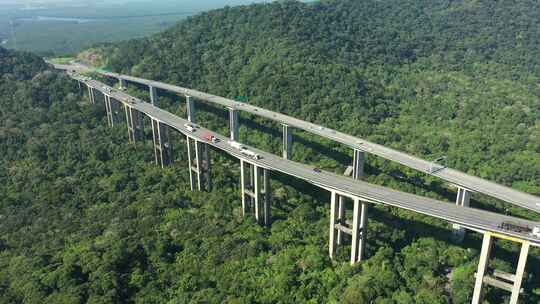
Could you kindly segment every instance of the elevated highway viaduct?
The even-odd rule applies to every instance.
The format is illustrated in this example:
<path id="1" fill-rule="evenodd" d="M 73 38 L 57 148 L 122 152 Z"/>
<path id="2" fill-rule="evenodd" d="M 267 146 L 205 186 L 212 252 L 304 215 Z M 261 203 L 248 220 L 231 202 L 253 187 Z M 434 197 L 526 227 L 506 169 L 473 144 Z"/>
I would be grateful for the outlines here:
<path id="1" fill-rule="evenodd" d="M 71 65 L 63 65 L 53 64 L 56 69 L 86 72 L 93 72 L 118 80 L 121 87 L 126 86 L 130 82 L 148 86 L 152 104 L 157 106 L 158 101 L 157 88 L 225 107 L 231 112 L 231 134 L 237 134 L 238 126 L 238 121 L 234 119 L 236 111 L 242 111 L 283 124 L 284 143 L 283 150 L 283 156 L 292 155 L 292 128 L 300 129 L 340 143 L 350 147 L 354 150 L 354 155 L 358 155 L 355 168 L 362 169 L 363 153 L 369 153 L 398 163 L 421 172 L 435 176 L 457 186 L 458 192 L 456 201 L 457 205 L 467 206 L 471 193 L 478 192 L 498 199 L 536 212 L 540 212 L 540 197 L 536 196 L 452 169 L 378 144 L 319 125 L 301 120 L 290 116 L 255 106 L 191 89 L 156 81 L 110 72 L 98 70 L 79 64 Z M 362 175 L 361 170 L 356 170 L 356 175 Z"/>
<path id="2" fill-rule="evenodd" d="M 477 209 L 469 208 L 394 190 L 324 171 L 271 154 L 246 145 L 231 145 L 230 141 L 235 139 L 233 120 L 231 118 L 231 134 L 228 138 L 195 124 L 195 113 L 191 96 L 187 98 L 188 119 L 184 119 L 163 110 L 152 104 L 130 96 L 100 82 L 73 73 L 69 73 L 73 79 L 87 85 L 91 102 L 95 102 L 95 94 L 99 92 L 104 96 L 109 124 L 113 126 L 117 120 L 118 108 L 124 107 L 130 141 L 135 142 L 141 139 L 141 114 L 147 115 L 151 119 L 156 163 L 164 167 L 173 161 L 170 151 L 169 130 L 175 130 L 186 136 L 192 189 L 202 190 L 211 188 L 210 161 L 208 153 L 208 145 L 240 159 L 241 172 L 241 194 L 244 213 L 253 212 L 255 217 L 260 223 L 269 225 L 271 220 L 271 205 L 270 172 L 277 171 L 306 181 L 329 191 L 331 195 L 330 210 L 330 230 L 329 253 L 332 257 L 343 233 L 352 235 L 351 254 L 351 264 L 361 261 L 367 237 L 366 233 L 368 205 L 373 204 L 383 204 L 416 212 L 448 221 L 464 229 L 483 233 L 484 237 L 473 296 L 472 303 L 480 303 L 483 283 L 511 291 L 511 303 L 516 303 L 522 290 L 521 285 L 529 248 L 540 245 L 540 238 L 529 231 L 509 229 L 503 223 L 512 223 L 520 227 L 539 227 L 539 223 Z M 491 247 L 495 238 L 503 238 L 521 243 L 521 252 L 515 275 L 498 271 L 489 271 L 488 266 Z M 353 206 L 353 217 L 351 222 L 344 217 L 345 201 L 340 198 L 350 198 Z M 253 106 L 233 102 L 234 106 L 233 111 Z M 208 101 L 215 98 L 198 95 Z M 60 68 L 71 71 L 81 69 Z M 194 92 L 186 91 L 186 95 Z M 501 186 L 505 189 L 515 190 Z"/>

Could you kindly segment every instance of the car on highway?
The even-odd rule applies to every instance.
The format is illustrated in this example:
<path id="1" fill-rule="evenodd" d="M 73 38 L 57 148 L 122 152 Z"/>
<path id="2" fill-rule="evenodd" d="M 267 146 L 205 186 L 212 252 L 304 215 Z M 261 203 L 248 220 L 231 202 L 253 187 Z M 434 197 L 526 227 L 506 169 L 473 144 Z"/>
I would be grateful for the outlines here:
<path id="1" fill-rule="evenodd" d="M 316 167 L 312 169 L 314 170 L 313 171 L 317 173 L 321 173 L 322 171 L 320 168 Z"/>

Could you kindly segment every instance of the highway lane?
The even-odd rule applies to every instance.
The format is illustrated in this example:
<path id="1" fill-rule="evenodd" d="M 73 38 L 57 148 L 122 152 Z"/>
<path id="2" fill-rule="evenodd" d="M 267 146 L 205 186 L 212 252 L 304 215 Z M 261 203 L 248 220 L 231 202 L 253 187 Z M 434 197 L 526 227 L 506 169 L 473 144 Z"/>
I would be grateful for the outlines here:
<path id="1" fill-rule="evenodd" d="M 197 132 L 191 132 L 184 127 L 189 121 L 129 95 L 121 91 L 111 88 L 96 80 L 86 80 L 78 78 L 89 85 L 119 101 L 153 118 L 186 135 L 208 144 L 237 158 L 264 168 L 290 175 L 329 190 L 334 190 L 352 197 L 358 197 L 365 201 L 383 204 L 404 209 L 434 217 L 464 226 L 468 229 L 480 232 L 489 231 L 528 240 L 540 247 L 540 238 L 528 234 L 505 230 L 498 226 L 503 222 L 510 222 L 532 227 L 540 224 L 535 222 L 477 209 L 460 207 L 454 204 L 441 201 L 399 191 L 357 180 L 325 171 L 315 172 L 313 167 L 281 158 L 275 155 L 244 145 L 249 149 L 258 153 L 263 159 L 257 160 L 247 157 L 228 144 L 228 138 L 219 134 L 199 126 Z M 209 142 L 202 137 L 202 133 L 209 133 L 220 139 L 218 143 Z M 78 76 L 73 76 L 76 80 Z"/>
<path id="2" fill-rule="evenodd" d="M 193 97 L 197 99 L 221 105 L 228 108 L 233 108 L 285 124 L 330 139 L 348 146 L 401 164 L 414 169 L 440 178 L 446 181 L 474 192 L 478 192 L 533 211 L 540 212 L 540 197 L 519 191 L 515 189 L 467 174 L 451 168 L 443 168 L 433 171 L 438 165 L 414 156 L 331 129 L 279 113 L 229 99 L 186 88 L 136 77 L 109 72 L 99 71 L 80 65 L 54 65 L 55 69 L 67 70 L 90 71 L 97 72 L 105 76 L 129 81 Z"/>

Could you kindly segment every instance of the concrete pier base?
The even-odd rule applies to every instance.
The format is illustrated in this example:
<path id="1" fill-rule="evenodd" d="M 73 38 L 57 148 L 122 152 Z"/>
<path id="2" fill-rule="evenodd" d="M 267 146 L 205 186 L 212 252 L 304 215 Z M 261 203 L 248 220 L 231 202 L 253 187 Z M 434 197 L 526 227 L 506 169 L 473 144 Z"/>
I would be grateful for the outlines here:
<path id="1" fill-rule="evenodd" d="M 201 191 L 211 191 L 212 187 L 211 176 L 211 161 L 209 155 L 209 149 L 208 145 L 188 136 L 186 139 L 187 140 L 188 160 L 188 164 L 190 176 L 190 186 L 192 191 L 196 190 Z"/>
<path id="2" fill-rule="evenodd" d="M 171 164 L 172 162 L 172 148 L 169 136 L 169 127 L 155 119 L 152 119 L 153 143 L 154 144 L 155 160 L 156 164 L 159 165 L 163 168 Z"/>
<path id="3" fill-rule="evenodd" d="M 470 203 L 471 193 L 471 191 L 461 187 L 458 187 L 458 190 L 456 200 L 456 205 L 458 206 L 465 207 L 469 207 Z M 453 224 L 453 235 L 455 240 L 459 241 L 463 241 L 465 234 L 466 230 L 464 228 L 457 224 Z"/>
<path id="4" fill-rule="evenodd" d="M 283 158 L 286 159 L 291 159 L 292 157 L 292 135 L 293 127 L 290 126 L 285 124 L 282 124 L 283 136 L 282 141 L 283 139 Z"/>
<path id="5" fill-rule="evenodd" d="M 471 304 L 479 304 L 482 302 L 483 294 L 482 295 L 483 284 L 487 284 L 494 287 L 506 290 L 511 293 L 510 304 L 518 304 L 519 296 L 523 291 L 521 285 L 523 280 L 524 272 L 530 247 L 530 242 L 528 241 L 518 240 L 488 232 L 485 232 L 477 271 L 475 275 L 476 277 L 472 300 Z M 518 262 L 517 269 L 515 274 L 511 274 L 497 270 L 489 271 L 489 261 L 493 244 L 494 237 L 500 237 L 514 241 L 518 241 L 522 244 Z"/>
<path id="6" fill-rule="evenodd" d="M 251 213 L 255 218 L 258 223 L 267 226 L 271 226 L 271 191 L 269 174 L 268 170 L 242 160 L 241 161 L 241 184 L 242 206 L 244 216 Z"/>
<path id="7" fill-rule="evenodd" d="M 129 106 L 124 103 L 126 121 L 127 125 L 129 142 L 134 144 L 142 138 L 143 130 L 143 126 L 142 124 L 143 120 L 141 116 L 141 113 Z"/>
<path id="8" fill-rule="evenodd" d="M 229 108 L 229 115 L 230 135 L 230 139 L 234 141 L 238 141 L 239 139 L 239 127 L 238 110 L 231 108 Z"/>
<path id="9" fill-rule="evenodd" d="M 352 265 L 363 260 L 366 245 L 367 231 L 368 203 L 362 201 L 358 198 L 353 198 L 353 217 L 352 221 L 346 220 L 345 215 L 345 199 L 340 199 L 341 196 L 337 193 L 333 191 L 331 192 L 330 225 L 329 252 L 330 257 L 334 257 L 338 243 L 338 235 L 340 244 L 343 244 L 343 234 L 351 235 L 351 250 L 350 261 Z"/>

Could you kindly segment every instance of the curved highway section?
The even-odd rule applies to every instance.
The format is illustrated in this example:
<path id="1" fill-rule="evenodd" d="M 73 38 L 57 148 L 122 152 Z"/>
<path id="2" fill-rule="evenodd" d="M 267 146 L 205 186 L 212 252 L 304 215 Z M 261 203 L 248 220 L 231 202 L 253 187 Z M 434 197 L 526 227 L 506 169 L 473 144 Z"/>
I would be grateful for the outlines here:
<path id="1" fill-rule="evenodd" d="M 531 241 L 531 245 L 540 246 L 540 238 L 528 233 L 512 231 L 501 228 L 503 221 L 533 228 L 540 225 L 539 223 L 482 210 L 457 206 L 453 204 L 437 200 L 403 192 L 372 184 L 351 178 L 324 171 L 314 171 L 314 167 L 282 158 L 246 145 L 242 145 L 259 154 L 262 158 L 257 160 L 246 156 L 228 143 L 229 138 L 199 126 L 195 132 L 189 131 L 185 126 L 189 121 L 106 85 L 98 81 L 75 75 L 70 75 L 73 79 L 77 80 L 154 119 L 185 135 L 212 146 L 246 162 L 295 177 L 326 189 L 336 191 L 352 197 L 356 197 L 368 202 L 387 205 L 404 209 L 445 220 L 462 226 L 468 229 L 479 232 L 494 232 L 503 235 Z M 219 139 L 218 143 L 209 141 L 202 136 L 203 133 L 212 135 Z"/>
<path id="2" fill-rule="evenodd" d="M 303 130 L 346 145 L 352 148 L 387 159 L 417 170 L 440 178 L 450 183 L 474 192 L 478 192 L 536 212 L 540 212 L 540 197 L 519 191 L 490 181 L 466 174 L 454 169 L 442 167 L 432 162 L 356 137 L 328 128 L 308 122 L 286 115 L 229 99 L 186 88 L 136 77 L 98 70 L 79 64 L 68 65 L 52 64 L 56 69 L 89 72 L 95 72 L 108 77 L 124 80 L 165 90 L 187 96 L 191 96 L 199 100 L 221 105 L 225 107 L 243 111 Z"/>

